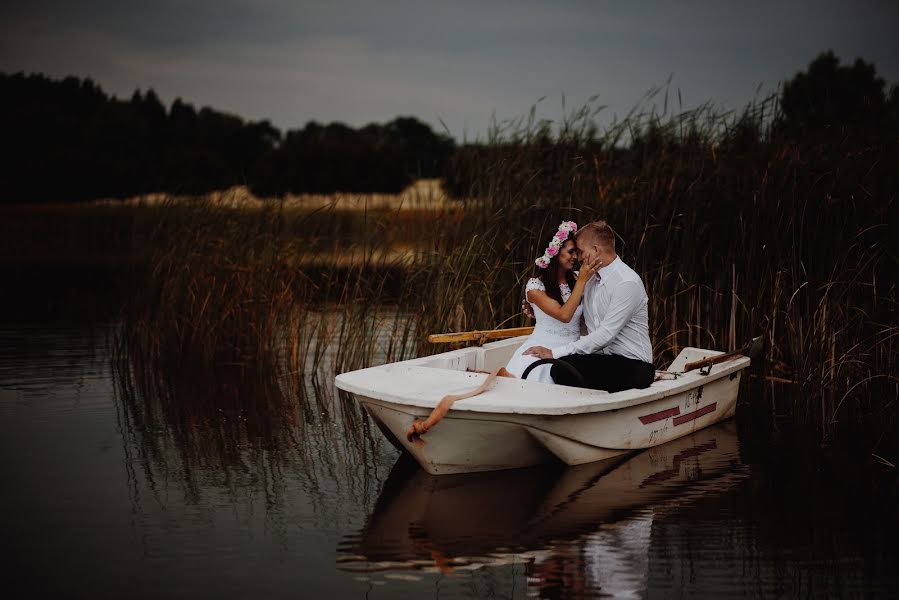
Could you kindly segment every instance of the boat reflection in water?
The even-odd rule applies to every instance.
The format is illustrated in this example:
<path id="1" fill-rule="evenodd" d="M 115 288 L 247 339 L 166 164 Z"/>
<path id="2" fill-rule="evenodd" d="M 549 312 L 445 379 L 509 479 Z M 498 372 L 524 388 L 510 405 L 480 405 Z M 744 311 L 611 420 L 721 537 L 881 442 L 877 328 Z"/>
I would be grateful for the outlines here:
<path id="1" fill-rule="evenodd" d="M 652 522 L 657 511 L 691 502 L 692 498 L 725 491 L 746 477 L 749 469 L 740 462 L 735 423 L 731 420 L 659 446 L 623 457 L 575 467 L 541 467 L 480 474 L 429 476 L 405 455 L 397 462 L 368 521 L 358 535 L 346 537 L 340 547 L 338 561 L 343 570 L 391 576 L 391 571 L 408 570 L 445 573 L 508 564 L 523 564 L 528 586 L 550 596 L 563 589 L 565 595 L 608 593 L 625 596 L 645 589 Z"/>

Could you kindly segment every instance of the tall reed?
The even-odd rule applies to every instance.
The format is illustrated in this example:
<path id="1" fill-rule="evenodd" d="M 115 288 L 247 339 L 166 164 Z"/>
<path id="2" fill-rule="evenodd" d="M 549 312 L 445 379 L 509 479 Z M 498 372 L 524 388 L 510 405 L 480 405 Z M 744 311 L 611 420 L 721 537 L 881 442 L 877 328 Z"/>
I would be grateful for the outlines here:
<path id="1" fill-rule="evenodd" d="M 263 210 L 226 210 L 204 202 L 162 210 L 153 243 L 152 268 L 132 307 L 129 330 L 161 349 L 198 356 L 207 361 L 252 361 L 300 377 L 329 377 L 336 372 L 440 350 L 425 343 L 427 333 L 526 324 L 518 313 L 523 287 L 547 226 L 562 220 L 609 220 L 619 237 L 619 255 L 643 276 L 651 300 L 650 313 L 657 367 L 662 367 L 686 345 L 732 350 L 761 332 L 768 336 L 768 372 L 796 382 L 799 392 L 788 409 L 794 419 L 816 428 L 822 438 L 861 426 L 873 445 L 896 437 L 896 249 L 890 228 L 896 217 L 897 145 L 806 144 L 779 137 L 771 127 L 776 106 L 769 98 L 737 114 L 719 114 L 710 106 L 670 117 L 653 112 L 635 113 L 599 134 L 590 107 L 578 110 L 554 129 L 531 118 L 496 127 L 488 144 L 462 148 L 453 160 L 445 184 L 460 200 L 440 207 L 395 207 L 374 211 L 298 210 L 275 204 Z"/>

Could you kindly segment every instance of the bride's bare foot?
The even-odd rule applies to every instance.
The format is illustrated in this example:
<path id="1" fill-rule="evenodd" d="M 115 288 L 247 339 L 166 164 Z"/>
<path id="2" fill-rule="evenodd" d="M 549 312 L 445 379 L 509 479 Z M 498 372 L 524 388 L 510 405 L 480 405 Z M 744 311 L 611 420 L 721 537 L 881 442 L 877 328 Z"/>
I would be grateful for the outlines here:
<path id="1" fill-rule="evenodd" d="M 516 378 L 516 376 L 511 373 L 504 367 L 503 367 L 498 370 L 497 375 L 501 377 Z"/>

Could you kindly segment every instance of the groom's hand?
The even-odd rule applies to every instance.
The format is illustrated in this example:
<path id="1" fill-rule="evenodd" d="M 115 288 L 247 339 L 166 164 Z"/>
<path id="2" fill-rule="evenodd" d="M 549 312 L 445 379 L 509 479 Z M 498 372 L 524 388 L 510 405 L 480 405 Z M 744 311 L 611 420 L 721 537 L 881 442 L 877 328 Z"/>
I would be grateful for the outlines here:
<path id="1" fill-rule="evenodd" d="M 535 356 L 542 359 L 552 358 L 552 351 L 547 348 L 540 346 L 533 346 L 525 350 L 524 355 Z"/>

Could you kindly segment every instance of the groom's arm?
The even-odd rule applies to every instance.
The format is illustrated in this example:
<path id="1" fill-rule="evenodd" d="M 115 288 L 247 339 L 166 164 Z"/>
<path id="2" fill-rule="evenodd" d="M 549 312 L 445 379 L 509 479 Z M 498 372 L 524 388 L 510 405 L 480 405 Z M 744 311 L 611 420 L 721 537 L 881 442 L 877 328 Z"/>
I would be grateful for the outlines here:
<path id="1" fill-rule="evenodd" d="M 637 282 L 630 281 L 620 284 L 613 292 L 609 308 L 599 327 L 594 331 L 574 342 L 556 348 L 552 350 L 553 359 L 573 354 L 594 354 L 610 343 L 630 320 L 643 301 L 643 295 L 641 287 Z"/>

